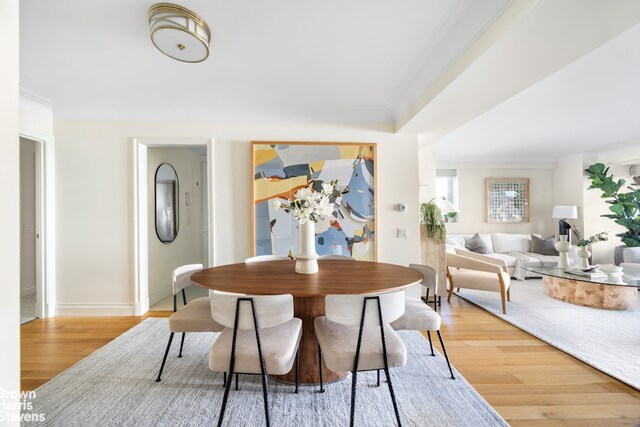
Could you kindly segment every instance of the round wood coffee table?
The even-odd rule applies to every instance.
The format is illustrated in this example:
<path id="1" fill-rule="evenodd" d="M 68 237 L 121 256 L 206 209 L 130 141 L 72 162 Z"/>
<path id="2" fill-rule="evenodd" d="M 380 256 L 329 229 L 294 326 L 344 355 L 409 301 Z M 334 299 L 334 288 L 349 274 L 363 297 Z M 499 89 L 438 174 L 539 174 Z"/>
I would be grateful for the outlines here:
<path id="1" fill-rule="evenodd" d="M 638 299 L 638 290 L 640 283 L 638 276 L 626 271 L 622 277 L 607 276 L 591 278 L 571 274 L 570 270 L 561 269 L 552 263 L 524 264 L 523 268 L 528 271 L 542 275 L 546 293 L 551 297 L 565 302 L 594 308 L 614 310 L 626 310 L 636 308 Z"/>
<path id="2" fill-rule="evenodd" d="M 422 279 L 422 275 L 416 271 L 407 267 L 384 263 L 359 261 L 319 260 L 319 273 L 307 275 L 299 274 L 294 272 L 295 260 L 232 264 L 206 269 L 192 275 L 191 280 L 197 285 L 214 290 L 252 295 L 267 295 L 290 294 L 294 296 L 294 314 L 303 321 L 303 332 L 300 345 L 300 375 L 299 380 L 301 384 L 319 384 L 319 364 L 316 338 L 313 323 L 314 319 L 325 314 L 324 296 L 332 294 L 362 294 L 397 290 L 419 283 Z M 344 378 L 348 373 L 333 372 L 323 365 L 323 380 L 330 382 Z M 286 375 L 274 377 L 280 380 L 294 382 L 295 378 L 293 370 Z"/>

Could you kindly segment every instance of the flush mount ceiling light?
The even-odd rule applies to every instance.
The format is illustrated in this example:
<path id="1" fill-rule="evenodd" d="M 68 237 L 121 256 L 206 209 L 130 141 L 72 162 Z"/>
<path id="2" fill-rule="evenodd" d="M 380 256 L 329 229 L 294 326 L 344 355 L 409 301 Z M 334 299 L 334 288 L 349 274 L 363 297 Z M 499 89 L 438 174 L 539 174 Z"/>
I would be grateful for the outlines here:
<path id="1" fill-rule="evenodd" d="M 169 57 L 183 62 L 196 63 L 206 60 L 209 55 L 209 49 L 211 38 L 210 29 L 204 20 L 187 8 L 171 3 L 159 3 L 149 7 L 148 16 L 151 39 L 156 48 Z"/>

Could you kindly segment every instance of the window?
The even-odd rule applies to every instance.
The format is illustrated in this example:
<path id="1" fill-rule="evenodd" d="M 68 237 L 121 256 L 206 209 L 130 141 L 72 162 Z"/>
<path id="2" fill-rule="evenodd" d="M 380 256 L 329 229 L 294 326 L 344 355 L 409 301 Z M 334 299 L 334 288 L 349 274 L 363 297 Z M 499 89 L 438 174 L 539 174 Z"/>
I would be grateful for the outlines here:
<path id="1" fill-rule="evenodd" d="M 453 169 L 436 169 L 436 197 L 439 198 L 445 197 L 448 201 L 456 207 L 458 207 L 458 187 L 457 170 Z M 458 222 L 457 213 L 452 213 L 447 216 L 449 222 Z"/>

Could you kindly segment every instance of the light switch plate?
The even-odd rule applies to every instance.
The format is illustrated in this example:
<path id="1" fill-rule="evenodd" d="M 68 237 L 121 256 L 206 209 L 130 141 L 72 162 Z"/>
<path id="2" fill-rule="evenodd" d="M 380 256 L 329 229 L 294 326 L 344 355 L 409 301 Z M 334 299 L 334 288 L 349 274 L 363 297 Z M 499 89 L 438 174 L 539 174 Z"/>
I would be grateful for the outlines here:
<path id="1" fill-rule="evenodd" d="M 397 228 L 397 237 L 400 238 L 408 238 L 408 229 L 406 228 Z"/>

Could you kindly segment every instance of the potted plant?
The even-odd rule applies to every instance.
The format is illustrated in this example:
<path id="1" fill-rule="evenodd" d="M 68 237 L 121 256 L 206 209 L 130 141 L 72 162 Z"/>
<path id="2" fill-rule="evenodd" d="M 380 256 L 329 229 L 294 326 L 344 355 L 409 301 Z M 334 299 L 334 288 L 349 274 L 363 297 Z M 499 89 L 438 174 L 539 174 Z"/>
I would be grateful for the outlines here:
<path id="1" fill-rule="evenodd" d="M 444 244 L 446 237 L 446 226 L 440 209 L 433 200 L 420 205 L 420 221 L 425 227 L 427 237 L 433 239 L 437 242 Z"/>
<path id="2" fill-rule="evenodd" d="M 422 264 L 432 267 L 437 273 L 437 281 L 434 294 L 439 300 L 446 287 L 446 252 L 445 248 L 446 232 L 446 226 L 440 209 L 436 204 L 434 200 L 420 204 L 420 259 Z"/>
<path id="3" fill-rule="evenodd" d="M 585 239 L 580 228 L 576 226 L 573 229 L 575 236 L 576 234 L 577 239 L 576 246 L 580 249 L 576 252 L 579 258 L 579 263 L 578 267 L 583 269 L 589 268 L 589 260 L 588 260 L 592 253 L 588 249 L 588 247 L 596 243 L 608 240 L 608 231 L 604 231 L 591 236 Z"/>
<path id="4" fill-rule="evenodd" d="M 591 181 L 590 189 L 598 189 L 602 192 L 601 196 L 609 206 L 610 213 L 600 216 L 612 219 L 616 223 L 626 228 L 625 232 L 616 234 L 621 240 L 624 245 L 615 248 L 614 261 L 617 266 L 624 260 L 640 262 L 640 190 L 637 183 L 627 185 L 624 179 L 615 180 L 613 174 L 609 174 L 609 168 L 600 162 L 587 167 L 586 171 Z"/>

